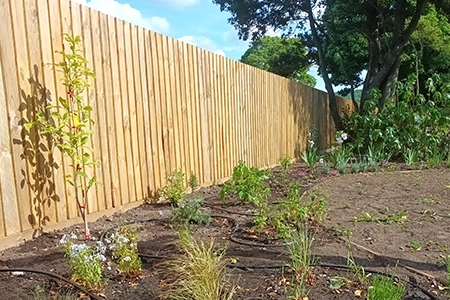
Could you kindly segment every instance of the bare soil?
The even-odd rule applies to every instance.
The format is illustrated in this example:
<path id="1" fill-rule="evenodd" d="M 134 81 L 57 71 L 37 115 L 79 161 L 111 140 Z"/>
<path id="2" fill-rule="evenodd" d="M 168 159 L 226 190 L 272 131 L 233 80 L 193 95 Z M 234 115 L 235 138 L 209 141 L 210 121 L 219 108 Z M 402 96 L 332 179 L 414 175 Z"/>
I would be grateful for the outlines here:
<path id="1" fill-rule="evenodd" d="M 388 273 L 408 282 L 406 299 L 447 299 L 446 294 L 437 287 L 447 282 L 447 275 L 443 257 L 450 254 L 450 169 L 443 168 L 408 170 L 398 165 L 385 166 L 383 172 L 341 175 L 334 171 L 329 174 L 322 174 L 319 168 L 310 170 L 301 164 L 295 164 L 290 169 L 287 178 L 283 178 L 279 169 L 275 168 L 269 182 L 272 192 L 271 203 L 286 195 L 289 185 L 293 182 L 301 182 L 304 190 L 321 189 L 329 194 L 327 205 L 328 212 L 325 222 L 320 225 L 311 225 L 310 229 L 314 234 L 314 253 L 318 262 L 311 277 L 309 299 L 365 299 L 356 295 L 361 289 L 361 285 L 350 271 L 332 266 L 347 264 L 348 244 L 340 234 L 343 229 L 351 229 L 352 252 L 357 263 L 363 265 L 369 275 L 373 271 Z M 230 283 L 237 287 L 234 299 L 286 299 L 285 278 L 289 278 L 289 270 L 278 267 L 290 263 L 282 240 L 276 240 L 270 230 L 259 234 L 252 232 L 251 206 L 243 205 L 233 196 L 223 201 L 219 199 L 220 187 L 213 186 L 201 189 L 193 194 L 205 197 L 205 210 L 214 216 L 211 225 L 194 226 L 194 236 L 203 239 L 215 239 L 218 248 L 227 245 L 226 258 L 237 260 L 237 266 L 226 268 Z M 109 279 L 100 296 L 109 299 L 158 299 L 164 285 L 157 265 L 177 254 L 177 233 L 167 220 L 171 210 L 169 204 L 145 204 L 126 212 L 103 218 L 90 224 L 94 239 L 98 240 L 103 233 L 121 223 L 139 221 L 139 251 L 142 255 L 143 266 L 141 275 L 137 278 L 126 278 L 114 273 L 107 274 Z M 70 279 L 70 271 L 59 242 L 63 234 L 73 232 L 82 236 L 82 224 L 61 230 L 47 233 L 19 246 L 0 252 L 0 269 L 18 269 L 23 268 L 49 272 Z M 51 291 L 69 286 L 60 280 L 43 274 L 27 272 L 20 276 L 2 270 L 0 274 L 0 299 L 33 299 L 26 296 L 38 286 Z M 348 284 L 337 290 L 330 289 L 330 277 L 339 276 L 349 279 Z M 80 299 L 90 299 L 85 294 L 79 293 Z"/>

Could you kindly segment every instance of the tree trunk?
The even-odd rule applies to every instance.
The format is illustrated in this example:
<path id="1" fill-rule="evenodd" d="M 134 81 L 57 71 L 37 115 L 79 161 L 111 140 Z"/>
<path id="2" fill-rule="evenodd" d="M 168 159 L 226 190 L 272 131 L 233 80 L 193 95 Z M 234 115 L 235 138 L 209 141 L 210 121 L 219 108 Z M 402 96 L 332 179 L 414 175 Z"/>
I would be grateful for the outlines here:
<path id="1" fill-rule="evenodd" d="M 315 20 L 310 1 L 306 1 L 306 8 L 308 15 L 309 24 L 310 26 L 314 44 L 316 46 L 319 60 L 319 71 L 324 81 L 326 90 L 327 90 L 329 99 L 329 107 L 331 115 L 335 124 L 336 130 L 342 130 L 343 128 L 342 120 L 339 114 L 337 106 L 337 99 L 333 89 L 333 87 L 326 68 L 326 64 L 325 57 L 322 45 L 322 41 L 318 35 Z"/>

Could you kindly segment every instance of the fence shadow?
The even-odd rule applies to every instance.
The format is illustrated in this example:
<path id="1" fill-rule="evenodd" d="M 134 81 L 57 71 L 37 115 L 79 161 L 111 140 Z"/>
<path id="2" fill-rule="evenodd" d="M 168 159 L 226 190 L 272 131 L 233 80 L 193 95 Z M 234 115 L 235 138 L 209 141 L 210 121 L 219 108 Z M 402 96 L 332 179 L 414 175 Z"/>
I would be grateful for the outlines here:
<path id="1" fill-rule="evenodd" d="M 51 93 L 39 80 L 40 76 L 38 66 L 34 64 L 32 76 L 28 80 L 30 87 L 30 94 L 21 89 L 21 102 L 18 109 L 22 114 L 22 118 L 19 122 L 22 128 L 21 133 L 21 140 L 14 139 L 13 144 L 23 147 L 21 159 L 25 160 L 28 167 L 27 171 L 23 169 L 21 171 L 23 177 L 19 185 L 23 189 L 28 187 L 31 194 L 31 210 L 28 216 L 28 221 L 34 230 L 33 237 L 41 233 L 43 227 L 50 221 L 54 222 L 48 212 L 55 209 L 56 203 L 62 199 L 55 193 L 55 183 L 53 177 L 53 170 L 60 167 L 54 160 L 53 153 L 54 146 L 50 134 L 44 134 L 40 133 L 39 128 L 35 126 L 29 129 L 26 128 L 25 124 L 36 121 L 38 112 L 43 112 L 46 118 L 50 117 L 50 113 L 47 107 L 51 102 Z M 21 201 L 29 201 L 29 199 L 21 199 Z"/>

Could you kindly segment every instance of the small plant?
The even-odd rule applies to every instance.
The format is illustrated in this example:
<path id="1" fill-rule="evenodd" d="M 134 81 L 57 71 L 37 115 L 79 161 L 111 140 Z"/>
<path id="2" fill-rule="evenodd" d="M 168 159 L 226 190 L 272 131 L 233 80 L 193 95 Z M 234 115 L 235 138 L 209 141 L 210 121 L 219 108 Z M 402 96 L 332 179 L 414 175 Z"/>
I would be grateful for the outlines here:
<path id="1" fill-rule="evenodd" d="M 317 188 L 309 191 L 308 190 L 309 200 L 306 204 L 307 210 L 307 214 L 311 221 L 317 223 L 322 223 L 325 219 L 327 212 L 326 206 L 327 200 L 329 196 L 327 191 Z"/>
<path id="2" fill-rule="evenodd" d="M 348 279 L 344 277 L 338 276 L 332 276 L 334 277 L 330 277 L 330 289 L 334 290 L 338 290 L 347 286 L 352 282 Z"/>
<path id="3" fill-rule="evenodd" d="M 322 158 L 321 159 L 320 157 L 319 162 L 322 166 L 322 173 L 325 174 L 329 174 L 331 170 L 330 166 L 327 161 Z"/>
<path id="4" fill-rule="evenodd" d="M 447 278 L 447 284 L 446 288 L 450 288 L 450 255 L 446 255 L 443 259 L 444 262 L 446 266 Z"/>
<path id="5" fill-rule="evenodd" d="M 113 259 L 117 262 L 117 270 L 122 274 L 128 277 L 132 276 L 136 276 L 140 273 L 142 264 L 138 254 L 138 246 L 137 248 L 138 239 L 137 226 L 120 226 L 117 231 L 109 236 L 105 241 L 105 242 L 109 244 L 109 249 L 111 250 Z"/>
<path id="6" fill-rule="evenodd" d="M 96 246 L 88 246 L 84 243 L 78 244 L 73 242 L 78 238 L 73 234 L 69 235 L 64 235 L 60 241 L 65 250 L 65 255 L 69 260 L 69 266 L 72 272 L 72 280 L 77 281 L 91 290 L 97 291 L 101 289 L 102 283 L 102 279 L 103 263 L 106 259 L 105 254 L 106 248 L 101 241 L 97 242 Z"/>
<path id="7" fill-rule="evenodd" d="M 195 240 L 192 235 L 186 227 L 181 227 L 179 232 L 180 240 L 178 247 L 182 253 L 178 255 L 172 260 L 161 264 L 160 270 L 167 278 L 167 290 L 162 294 L 163 299 L 180 300 L 190 299 L 193 300 L 231 300 L 234 293 L 234 287 L 227 292 L 224 287 L 226 282 L 225 271 L 226 261 L 223 256 L 225 251 L 218 252 L 214 250 L 214 241 L 207 243 Z"/>
<path id="8" fill-rule="evenodd" d="M 348 139 L 348 137 L 346 133 L 342 131 L 338 131 L 336 134 L 336 145 L 332 147 L 332 150 L 329 154 L 329 158 L 335 168 L 341 173 L 345 173 L 347 164 L 351 157 L 352 151 L 352 147 L 343 145 L 344 141 Z"/>
<path id="9" fill-rule="evenodd" d="M 170 222 L 176 226 L 181 226 L 187 225 L 190 223 L 200 224 L 204 223 L 205 224 L 210 224 L 211 218 L 209 215 L 201 213 L 200 210 L 205 200 L 201 199 L 184 200 L 178 207 L 172 207 L 172 213 L 170 218 Z"/>
<path id="10" fill-rule="evenodd" d="M 283 178 L 284 177 L 286 176 L 289 169 L 292 164 L 292 159 L 289 155 L 285 154 L 279 160 L 280 165 L 282 173 Z"/>
<path id="11" fill-rule="evenodd" d="M 366 274 L 365 270 L 363 266 L 356 263 L 353 256 L 352 245 L 351 239 L 352 233 L 350 229 L 346 229 L 342 231 L 342 235 L 346 237 L 347 255 L 347 263 L 351 271 L 362 285 L 365 286 L 370 275 L 371 274 Z"/>
<path id="12" fill-rule="evenodd" d="M 271 218 L 271 222 L 273 226 L 277 229 L 277 234 L 279 238 L 289 238 L 293 227 L 294 228 L 299 224 L 305 222 L 308 215 L 308 208 L 305 203 L 301 203 L 301 186 L 297 183 L 295 183 L 290 185 L 288 192 L 287 198 L 279 198 L 279 204 L 274 207 L 274 209 L 276 212 Z"/>
<path id="13" fill-rule="evenodd" d="M 171 172 L 166 172 L 166 183 L 164 187 L 160 190 L 160 194 L 165 198 L 170 201 L 171 205 L 177 205 L 181 202 L 184 197 L 186 192 L 185 183 L 185 176 L 184 172 L 180 169 L 181 170 L 175 170 Z"/>
<path id="14" fill-rule="evenodd" d="M 268 218 L 269 204 L 267 199 L 270 194 L 270 187 L 264 182 L 269 178 L 270 170 L 260 170 L 254 166 L 250 168 L 241 160 L 238 165 L 234 167 L 234 168 L 231 180 L 223 185 L 221 191 L 221 198 L 222 200 L 230 193 L 234 192 L 243 203 L 251 203 L 255 206 L 257 211 L 253 219 L 257 230 L 262 230 L 266 224 Z"/>
<path id="15" fill-rule="evenodd" d="M 404 158 L 406 165 L 410 166 L 411 165 L 416 164 L 419 160 L 419 151 L 415 149 L 406 149 L 405 153 L 404 154 Z"/>
<path id="16" fill-rule="evenodd" d="M 320 157 L 318 151 L 317 147 L 315 146 L 314 141 L 310 140 L 307 147 L 305 151 L 301 156 L 302 159 L 306 164 L 309 168 L 314 168 Z"/>
<path id="17" fill-rule="evenodd" d="M 308 294 L 309 292 L 307 287 L 309 278 L 312 276 L 312 267 L 315 263 L 315 259 L 312 253 L 312 244 L 314 240 L 313 236 L 308 231 L 306 225 L 300 225 L 297 232 L 292 234 L 293 242 L 288 245 L 288 251 L 291 261 L 291 266 L 293 273 L 288 291 L 289 299 L 307 299 Z"/>
<path id="18" fill-rule="evenodd" d="M 411 241 L 409 247 L 412 251 L 417 251 L 421 250 L 422 246 L 422 243 L 421 243 L 417 241 Z"/>
<path id="19" fill-rule="evenodd" d="M 367 299 L 370 300 L 402 300 L 404 296 L 406 289 L 405 285 L 395 283 L 394 280 L 388 277 L 379 275 L 374 277 L 373 280 L 372 286 L 368 288 L 368 292 Z"/>
<path id="20" fill-rule="evenodd" d="M 429 154 L 426 160 L 427 166 L 432 167 L 441 163 L 444 161 L 446 153 L 440 151 L 436 149 L 434 151 Z"/>
<path id="21" fill-rule="evenodd" d="M 367 212 L 364 212 L 362 217 L 354 217 L 355 222 L 376 222 L 393 223 L 401 224 L 405 222 L 407 218 L 407 214 L 406 211 L 400 211 L 396 213 L 391 215 L 387 215 L 380 217 L 374 217 Z"/>
<path id="22" fill-rule="evenodd" d="M 50 291 L 47 291 L 39 285 L 37 285 L 34 290 L 35 291 L 30 292 L 30 294 L 22 295 L 16 299 L 19 300 L 76 300 L 80 299 L 77 294 L 77 293 L 69 289 L 65 289 L 61 288 L 55 291 L 54 290 Z"/>
<path id="23" fill-rule="evenodd" d="M 47 134 L 51 136 L 53 144 L 61 151 L 63 155 L 69 157 L 72 161 L 70 166 L 72 170 L 72 174 L 66 175 L 65 179 L 74 188 L 75 196 L 80 214 L 84 222 L 85 232 L 85 238 L 90 238 L 90 233 L 86 218 L 88 201 L 87 196 L 88 191 L 93 185 L 98 183 L 95 178 L 91 177 L 86 173 L 87 167 L 92 167 L 96 165 L 91 156 L 92 150 L 88 144 L 90 138 L 93 133 L 90 128 L 95 122 L 90 115 L 92 110 L 91 106 L 85 104 L 84 98 L 85 90 L 90 86 L 88 82 L 88 77 L 95 78 L 95 73 L 87 67 L 87 62 L 83 55 L 82 41 L 80 36 L 71 36 L 65 33 L 64 37 L 69 46 L 70 51 L 64 52 L 56 51 L 63 56 L 62 61 L 53 65 L 63 73 L 62 83 L 66 88 L 67 96 L 58 98 L 58 105 L 54 105 L 47 106 L 45 112 L 38 112 L 36 121 L 25 124 L 25 128 L 29 130 L 31 127 L 37 126 L 43 134 Z"/>
<path id="24" fill-rule="evenodd" d="M 192 171 L 189 179 L 189 186 L 191 189 L 191 191 L 194 191 L 198 189 L 200 185 L 199 184 L 197 177 Z"/>

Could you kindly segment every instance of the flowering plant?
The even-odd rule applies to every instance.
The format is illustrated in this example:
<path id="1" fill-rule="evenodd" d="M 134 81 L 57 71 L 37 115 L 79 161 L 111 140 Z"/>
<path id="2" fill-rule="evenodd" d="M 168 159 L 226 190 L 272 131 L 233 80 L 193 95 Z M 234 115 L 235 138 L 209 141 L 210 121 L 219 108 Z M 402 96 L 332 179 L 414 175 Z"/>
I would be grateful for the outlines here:
<path id="1" fill-rule="evenodd" d="M 142 263 L 139 257 L 138 252 L 137 244 L 138 240 L 137 232 L 137 228 L 133 226 L 120 226 L 117 232 L 111 234 L 105 241 L 110 246 L 108 246 L 112 253 L 112 257 L 113 257 L 117 264 L 117 270 L 126 276 L 134 276 L 138 275 L 141 270 Z"/>
<path id="2" fill-rule="evenodd" d="M 316 164 L 320 157 L 318 150 L 313 139 L 309 139 L 307 147 L 305 151 L 302 155 L 301 157 L 308 167 L 313 168 Z"/>
<path id="3" fill-rule="evenodd" d="M 70 235 L 64 235 L 60 241 L 60 242 L 64 247 L 65 251 L 65 255 L 69 260 L 69 266 L 72 272 L 72 280 L 78 281 L 89 289 L 94 290 L 99 290 L 102 285 L 103 262 L 107 260 L 105 256 L 106 247 L 102 242 L 98 241 L 96 245 L 92 246 L 88 246 L 84 243 L 79 244 L 74 242 L 77 240 L 77 236 L 73 233 Z"/>

